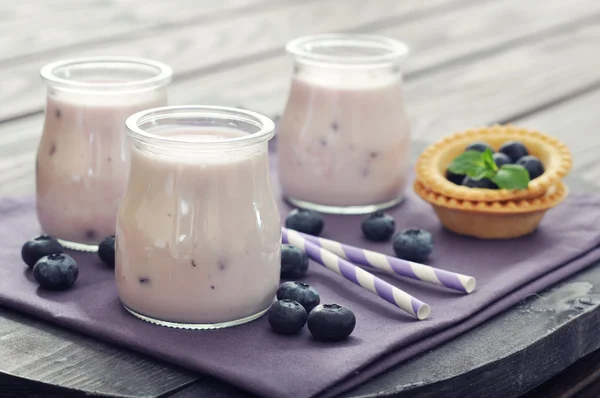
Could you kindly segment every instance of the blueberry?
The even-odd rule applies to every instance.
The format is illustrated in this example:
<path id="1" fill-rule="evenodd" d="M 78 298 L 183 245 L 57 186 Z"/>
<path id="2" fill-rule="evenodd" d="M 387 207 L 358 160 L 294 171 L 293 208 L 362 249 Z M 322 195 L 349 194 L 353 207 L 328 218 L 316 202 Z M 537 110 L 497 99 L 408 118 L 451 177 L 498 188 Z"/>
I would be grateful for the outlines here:
<path id="1" fill-rule="evenodd" d="M 41 258 L 48 255 L 53 254 L 63 253 L 64 250 L 61 244 L 55 239 L 47 235 L 43 235 L 26 242 L 22 247 L 21 254 L 22 258 L 29 268 L 33 268 L 36 262 Z"/>
<path id="2" fill-rule="evenodd" d="M 490 149 L 493 153 L 494 151 L 492 147 L 488 144 L 484 142 L 480 141 L 470 144 L 465 150 L 465 151 L 474 150 L 474 151 L 485 152 L 486 149 Z"/>
<path id="3" fill-rule="evenodd" d="M 294 281 L 295 282 L 286 282 L 280 285 L 276 295 L 278 300 L 287 299 L 295 300 L 303 306 L 308 314 L 316 306 L 320 303 L 320 298 L 318 292 L 313 287 L 308 284 Z"/>
<path id="4" fill-rule="evenodd" d="M 341 341 L 346 339 L 354 330 L 356 323 L 356 319 L 354 313 L 349 309 L 343 306 L 336 304 L 324 304 L 316 307 L 309 313 L 307 322 L 308 328 L 315 339 L 321 341 Z"/>
<path id="5" fill-rule="evenodd" d="M 461 174 L 456 174 L 448 170 L 446 170 L 446 172 L 445 177 L 451 182 L 457 185 L 461 185 L 462 181 L 463 180 L 465 176 Z"/>
<path id="6" fill-rule="evenodd" d="M 101 260 L 107 265 L 114 269 L 115 265 L 115 235 L 106 238 L 99 244 L 98 249 L 98 255 Z"/>
<path id="7" fill-rule="evenodd" d="M 398 257 L 409 261 L 422 262 L 426 261 L 433 249 L 433 243 L 431 234 L 425 230 L 419 229 L 406 229 L 395 236 L 393 240 L 393 248 L 396 255 Z"/>
<path id="8" fill-rule="evenodd" d="M 362 231 L 366 238 L 371 241 L 377 242 L 388 241 L 395 231 L 395 219 L 381 211 L 377 211 L 364 219 L 361 225 Z"/>
<path id="9" fill-rule="evenodd" d="M 484 178 L 483 178 L 479 180 L 474 179 L 467 176 L 466 178 L 465 176 L 462 185 L 471 188 L 493 189 L 497 189 L 498 188 L 496 184 L 494 184 L 491 180 Z"/>
<path id="10" fill-rule="evenodd" d="M 292 229 L 297 231 L 316 236 L 320 235 L 324 227 L 324 219 L 320 214 L 314 211 L 305 209 L 293 209 L 288 215 L 285 222 L 286 228 Z"/>
<path id="11" fill-rule="evenodd" d="M 493 159 L 497 167 L 502 167 L 503 165 L 512 163 L 512 162 L 511 158 L 507 155 L 501 152 L 496 152 L 498 153 L 493 154 Z"/>
<path id="12" fill-rule="evenodd" d="M 51 290 L 63 290 L 68 288 L 74 283 L 78 276 L 78 266 L 73 258 L 65 254 L 53 254 L 40 258 L 36 263 L 33 269 L 33 275 L 36 281 L 44 288 Z"/>
<path id="13" fill-rule="evenodd" d="M 544 166 L 540 160 L 536 157 L 531 155 L 526 155 L 518 160 L 517 164 L 523 166 L 528 172 L 531 180 L 532 180 L 542 175 L 545 171 Z"/>
<path id="14" fill-rule="evenodd" d="M 295 300 L 287 299 L 283 299 L 272 304 L 268 312 L 268 321 L 274 332 L 281 334 L 297 334 L 302 329 L 306 322 L 307 318 L 307 312 L 304 307 Z"/>
<path id="15" fill-rule="evenodd" d="M 300 278 L 306 275 L 309 263 L 308 255 L 303 251 L 296 247 L 288 244 L 283 244 L 281 250 L 281 265 L 280 278 Z"/>
<path id="16" fill-rule="evenodd" d="M 520 158 L 529 154 L 527 148 L 521 143 L 517 141 L 508 141 L 500 147 L 499 151 L 507 155 L 511 159 L 512 163 L 516 163 Z"/>

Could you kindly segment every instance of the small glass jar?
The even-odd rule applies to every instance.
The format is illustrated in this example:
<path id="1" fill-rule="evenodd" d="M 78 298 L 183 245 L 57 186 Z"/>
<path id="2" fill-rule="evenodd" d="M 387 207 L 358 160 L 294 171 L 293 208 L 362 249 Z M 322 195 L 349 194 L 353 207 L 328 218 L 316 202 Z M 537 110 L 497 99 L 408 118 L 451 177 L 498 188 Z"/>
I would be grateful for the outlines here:
<path id="1" fill-rule="evenodd" d="M 289 42 L 286 48 L 293 59 L 294 69 L 288 100 L 277 134 L 278 171 L 284 198 L 293 205 L 326 213 L 361 214 L 393 206 L 401 202 L 408 176 L 410 150 L 410 131 L 405 109 L 400 63 L 408 53 L 408 47 L 392 39 L 377 36 L 353 34 L 325 34 L 298 38 Z"/>
<path id="2" fill-rule="evenodd" d="M 171 80 L 172 72 L 169 66 L 150 60 L 122 57 L 94 57 L 61 61 L 44 66 L 41 70 L 41 75 L 47 86 L 47 100 L 43 132 L 37 153 L 36 170 L 37 213 L 43 232 L 60 240 L 65 247 L 77 250 L 94 251 L 102 239 L 115 233 L 116 218 L 118 206 L 125 189 L 130 161 L 130 147 L 125 134 L 125 121 L 131 114 L 144 109 L 167 105 L 167 85 Z"/>
<path id="3" fill-rule="evenodd" d="M 280 265 L 281 219 L 271 186 L 268 156 L 268 141 L 273 137 L 274 123 L 266 117 L 253 112 L 233 108 L 202 106 L 173 106 L 142 111 L 127 119 L 128 134 L 133 143 L 131 169 L 128 185 L 118 213 L 116 243 L 116 278 L 120 298 L 126 309 L 140 318 L 159 325 L 194 329 L 210 329 L 233 326 L 253 320 L 264 314 L 273 301 L 279 283 Z"/>

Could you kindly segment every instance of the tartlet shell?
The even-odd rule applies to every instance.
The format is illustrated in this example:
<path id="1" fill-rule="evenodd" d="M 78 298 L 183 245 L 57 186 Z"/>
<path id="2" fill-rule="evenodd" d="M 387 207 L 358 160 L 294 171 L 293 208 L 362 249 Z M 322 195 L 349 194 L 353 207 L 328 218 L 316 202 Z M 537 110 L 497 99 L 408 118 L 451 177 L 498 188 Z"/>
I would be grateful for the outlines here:
<path id="1" fill-rule="evenodd" d="M 444 196 L 427 189 L 422 182 L 417 180 L 413 187 L 415 192 L 432 206 L 437 216 L 444 227 L 458 234 L 485 239 L 506 239 L 515 238 L 532 233 L 537 227 L 547 211 L 564 200 L 568 194 L 568 187 L 560 181 L 555 185 L 551 187 L 540 197 L 532 199 L 522 199 L 514 201 L 504 201 L 491 203 L 483 201 L 479 202 L 475 201 L 459 200 Z"/>
<path id="2" fill-rule="evenodd" d="M 566 145 L 555 138 L 539 132 L 509 125 L 503 126 L 496 125 L 460 132 L 449 136 L 428 147 L 420 156 L 416 164 L 416 177 L 431 191 L 460 200 L 483 201 L 489 202 L 536 198 L 542 196 L 548 188 L 554 185 L 570 172 L 572 165 L 572 154 Z M 538 157 L 546 167 L 543 175 L 531 181 L 527 189 L 519 190 L 509 190 L 503 189 L 495 190 L 465 187 L 453 184 L 445 178 L 445 170 L 454 158 L 464 151 L 469 144 L 475 141 L 485 141 L 496 150 L 504 143 L 511 140 L 518 140 L 526 146 L 531 154 Z"/>

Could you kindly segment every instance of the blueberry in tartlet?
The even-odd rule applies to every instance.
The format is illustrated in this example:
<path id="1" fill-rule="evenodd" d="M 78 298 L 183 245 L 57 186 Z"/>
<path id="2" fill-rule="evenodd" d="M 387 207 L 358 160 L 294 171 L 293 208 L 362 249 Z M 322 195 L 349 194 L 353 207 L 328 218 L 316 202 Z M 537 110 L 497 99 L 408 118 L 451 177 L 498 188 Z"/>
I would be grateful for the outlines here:
<path id="1" fill-rule="evenodd" d="M 524 156 L 529 155 L 529 153 L 525 145 L 518 141 L 509 141 L 500 146 L 499 152 L 504 153 L 511 159 L 512 163 L 516 163 L 518 160 Z"/>
<path id="2" fill-rule="evenodd" d="M 545 171 L 544 166 L 540 160 L 536 157 L 531 155 L 526 155 L 518 160 L 517 164 L 523 166 L 528 172 L 531 180 L 535 179 L 542 175 Z"/>
<path id="3" fill-rule="evenodd" d="M 511 158 L 507 155 L 501 152 L 498 152 L 493 154 L 493 158 L 494 162 L 498 168 L 499 168 L 506 164 L 511 164 L 512 162 Z"/>
<path id="4" fill-rule="evenodd" d="M 486 178 L 479 179 L 479 180 L 469 177 L 464 177 L 464 178 L 461 185 L 471 188 L 492 189 L 496 189 L 498 188 L 496 184 L 495 184 L 490 180 Z"/>
<path id="5" fill-rule="evenodd" d="M 488 144 L 484 142 L 480 141 L 470 144 L 466 149 L 466 151 L 472 150 L 480 152 L 485 152 L 487 148 L 488 149 L 493 152 L 494 152 L 493 148 Z"/>
<path id="6" fill-rule="evenodd" d="M 465 176 L 462 174 L 458 174 L 454 173 L 449 170 L 446 170 L 445 176 L 447 180 L 457 185 L 461 185 L 463 180 Z"/>

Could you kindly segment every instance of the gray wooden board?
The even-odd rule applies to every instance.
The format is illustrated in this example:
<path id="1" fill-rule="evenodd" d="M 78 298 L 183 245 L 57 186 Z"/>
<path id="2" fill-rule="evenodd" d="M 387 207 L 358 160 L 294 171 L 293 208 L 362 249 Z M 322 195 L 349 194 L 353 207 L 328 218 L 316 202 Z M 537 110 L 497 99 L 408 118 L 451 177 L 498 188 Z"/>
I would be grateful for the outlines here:
<path id="1" fill-rule="evenodd" d="M 176 27 L 180 29 L 195 24 L 211 22 L 229 18 L 237 14 L 258 11 L 267 8 L 287 6 L 295 0 L 187 0 L 146 0 L 142 1 L 120 0 L 91 0 L 81 1 L 59 0 L 3 0 L 0 4 L 0 27 L 3 33 L 0 37 L 0 64 L 22 62 L 54 53 L 60 50 L 82 46 L 94 47 L 105 41 L 116 41 L 151 32 L 164 31 Z"/>

